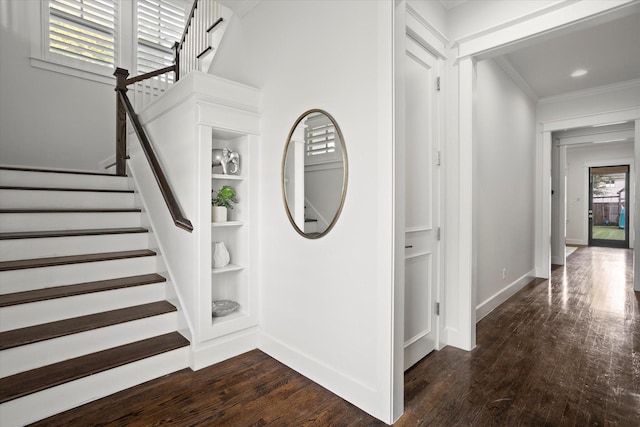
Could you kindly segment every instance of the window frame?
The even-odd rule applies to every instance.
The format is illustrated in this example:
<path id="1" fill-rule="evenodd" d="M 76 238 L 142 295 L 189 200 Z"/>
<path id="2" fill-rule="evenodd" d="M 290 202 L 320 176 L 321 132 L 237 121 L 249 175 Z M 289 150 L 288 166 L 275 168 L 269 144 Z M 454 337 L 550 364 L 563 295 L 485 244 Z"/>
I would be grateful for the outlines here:
<path id="1" fill-rule="evenodd" d="M 48 48 L 49 24 L 49 0 L 26 1 L 31 26 L 34 30 L 30 48 L 30 64 L 34 67 L 112 86 L 116 85 L 113 73 L 116 67 L 124 68 L 130 71 L 132 75 L 137 75 L 137 0 L 113 0 L 116 5 L 114 52 L 115 68 L 111 69 L 85 61 L 50 52 Z M 184 3 L 187 16 L 190 10 L 189 0 L 176 0 L 175 3 Z"/>

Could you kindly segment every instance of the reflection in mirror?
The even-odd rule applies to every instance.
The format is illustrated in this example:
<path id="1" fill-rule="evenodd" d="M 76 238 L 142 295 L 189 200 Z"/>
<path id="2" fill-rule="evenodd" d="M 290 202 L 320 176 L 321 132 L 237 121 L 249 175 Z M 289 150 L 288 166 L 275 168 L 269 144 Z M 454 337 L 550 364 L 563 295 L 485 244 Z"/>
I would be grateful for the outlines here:
<path id="1" fill-rule="evenodd" d="M 296 231 L 305 237 L 312 239 L 322 237 L 330 231 L 339 217 L 344 201 L 346 191 L 348 172 L 347 157 L 341 130 L 331 115 L 322 110 L 313 109 L 306 112 L 298 118 L 289 133 L 282 166 L 283 193 L 287 214 Z"/>

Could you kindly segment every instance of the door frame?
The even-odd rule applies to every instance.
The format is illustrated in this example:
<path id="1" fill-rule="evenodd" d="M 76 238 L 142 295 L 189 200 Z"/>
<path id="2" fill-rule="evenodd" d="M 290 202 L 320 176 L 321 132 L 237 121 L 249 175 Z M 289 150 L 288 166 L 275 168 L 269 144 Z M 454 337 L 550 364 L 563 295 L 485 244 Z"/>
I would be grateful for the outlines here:
<path id="1" fill-rule="evenodd" d="M 634 158 L 622 158 L 617 159 L 584 162 L 584 184 L 583 189 L 584 199 L 583 208 L 584 212 L 588 212 L 589 208 L 589 189 L 590 183 L 589 178 L 590 168 L 595 167 L 601 167 L 613 165 L 629 165 L 629 184 L 628 182 L 629 192 L 627 206 L 628 212 L 625 212 L 628 229 L 628 248 L 635 249 L 635 223 L 636 211 L 635 166 Z M 589 217 L 586 214 L 583 221 L 583 226 L 586 233 L 585 239 L 588 245 L 590 245 Z M 636 145 L 633 150 L 639 150 Z"/>

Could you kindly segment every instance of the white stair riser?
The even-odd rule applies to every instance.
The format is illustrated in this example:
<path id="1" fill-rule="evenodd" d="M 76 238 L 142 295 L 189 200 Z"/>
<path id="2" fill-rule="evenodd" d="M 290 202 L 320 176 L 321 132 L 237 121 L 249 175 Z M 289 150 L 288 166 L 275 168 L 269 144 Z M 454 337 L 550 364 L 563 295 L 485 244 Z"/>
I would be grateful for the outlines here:
<path id="1" fill-rule="evenodd" d="M 166 300 L 166 282 L 159 282 L 150 284 L 73 296 L 10 306 L 0 308 L 0 331 L 5 331 L 97 313 L 112 310 L 159 301 Z"/>
<path id="2" fill-rule="evenodd" d="M 139 212 L 89 213 L 83 213 L 76 212 L 72 213 L 0 213 L 0 232 L 39 231 L 74 230 L 86 229 L 140 227 L 141 223 L 141 215 Z"/>
<path id="3" fill-rule="evenodd" d="M 125 190 L 130 189 L 128 177 L 102 176 L 97 175 L 75 174 L 56 173 L 24 171 L 6 170 L 0 169 L 0 186 L 40 187 L 69 188 L 100 189 Z"/>
<path id="4" fill-rule="evenodd" d="M 189 353 L 189 347 L 184 347 L 136 362 L 103 372 L 4 403 L 0 407 L 0 425 L 7 427 L 22 426 L 109 395 L 125 389 L 188 367 Z"/>
<path id="5" fill-rule="evenodd" d="M 81 209 L 119 208 L 123 209 L 130 208 L 134 208 L 134 193 L 128 193 L 65 191 L 27 190 L 20 190 L 0 189 L 0 208 L 5 209 L 70 209 L 74 208 Z"/>
<path id="6" fill-rule="evenodd" d="M 0 272 L 0 294 L 26 291 L 55 286 L 110 279 L 121 277 L 156 273 L 156 256 L 144 256 L 146 257 L 131 258 L 118 260 L 72 264 L 58 266 L 6 271 Z"/>
<path id="7" fill-rule="evenodd" d="M 149 233 L 132 233 L 130 234 L 119 234 L 92 236 L 85 236 L 27 239 L 0 240 L 0 261 L 4 261 L 84 254 L 136 250 L 148 247 Z"/>
<path id="8" fill-rule="evenodd" d="M 0 351 L 0 377 L 4 377 L 69 359 L 96 352 L 175 331 L 177 319 L 177 314 L 173 312 L 137 320 L 53 339 Z"/>

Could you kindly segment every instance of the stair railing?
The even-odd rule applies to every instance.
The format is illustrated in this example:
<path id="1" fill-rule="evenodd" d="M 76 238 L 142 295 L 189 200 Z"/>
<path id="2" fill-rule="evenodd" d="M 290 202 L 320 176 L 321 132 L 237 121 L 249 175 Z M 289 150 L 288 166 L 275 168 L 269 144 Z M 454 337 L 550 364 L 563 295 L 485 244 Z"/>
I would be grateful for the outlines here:
<path id="1" fill-rule="evenodd" d="M 221 16 L 221 6 L 214 0 L 195 0 L 190 13 L 182 36 L 179 42 L 174 43 L 174 62 L 176 65 L 176 82 L 181 77 L 198 68 L 200 59 L 211 50 L 209 43 L 209 35 L 213 29 L 220 24 L 223 20 Z"/>
<path id="2" fill-rule="evenodd" d="M 130 78 L 128 70 L 117 67 L 114 73 L 116 77 L 116 102 L 117 106 L 116 127 L 116 174 L 122 176 L 126 175 L 127 144 L 126 118 L 128 114 L 167 206 L 176 226 L 191 232 L 193 228 L 192 224 L 185 216 L 174 194 L 147 135 L 127 94 L 128 86 L 135 84 L 134 90 L 136 107 L 142 108 L 167 90 L 171 80 L 167 75 L 174 72 L 174 81 L 194 70 L 198 70 L 200 59 L 210 51 L 209 40 L 211 31 L 223 22 L 220 5 L 214 0 L 194 0 L 180 41 L 174 44 L 174 64 L 161 69 Z"/>
<path id="3" fill-rule="evenodd" d="M 116 175 L 126 176 L 127 141 L 126 118 L 128 114 L 143 150 L 175 225 L 189 232 L 193 231 L 192 223 L 186 218 L 170 185 L 151 143 L 127 94 L 128 86 L 137 82 L 155 78 L 165 73 L 175 72 L 177 66 L 173 65 L 168 67 L 128 79 L 129 73 L 126 69 L 117 68 L 114 74 L 116 78 L 116 103 L 117 107 L 116 128 Z"/>

